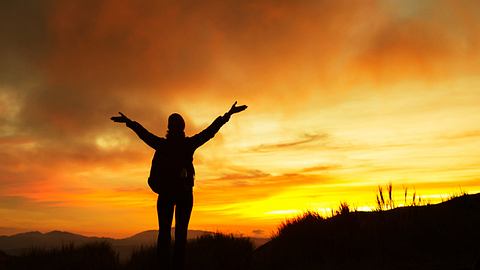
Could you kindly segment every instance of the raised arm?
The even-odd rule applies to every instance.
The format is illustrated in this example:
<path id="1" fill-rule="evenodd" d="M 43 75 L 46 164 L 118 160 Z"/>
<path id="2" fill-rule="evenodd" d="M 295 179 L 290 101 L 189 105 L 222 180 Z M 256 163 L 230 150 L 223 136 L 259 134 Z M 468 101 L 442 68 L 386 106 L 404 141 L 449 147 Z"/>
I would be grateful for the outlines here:
<path id="1" fill-rule="evenodd" d="M 199 147 L 215 136 L 215 135 L 224 124 L 229 121 L 230 118 L 233 114 L 238 113 L 246 109 L 247 107 L 246 105 L 236 106 L 237 102 L 235 102 L 232 106 L 229 111 L 228 111 L 222 116 L 217 117 L 213 122 L 212 124 L 202 131 L 191 138 L 193 141 L 194 147 L 197 148 Z"/>
<path id="2" fill-rule="evenodd" d="M 146 144 L 155 149 L 158 149 L 159 146 L 162 140 L 162 139 L 155 135 L 151 133 L 140 124 L 137 122 L 133 121 L 124 115 L 123 113 L 119 112 L 120 116 L 117 116 L 111 117 L 111 120 L 118 123 L 126 123 L 126 126 L 133 130 L 138 136 L 139 138 L 143 140 Z"/>

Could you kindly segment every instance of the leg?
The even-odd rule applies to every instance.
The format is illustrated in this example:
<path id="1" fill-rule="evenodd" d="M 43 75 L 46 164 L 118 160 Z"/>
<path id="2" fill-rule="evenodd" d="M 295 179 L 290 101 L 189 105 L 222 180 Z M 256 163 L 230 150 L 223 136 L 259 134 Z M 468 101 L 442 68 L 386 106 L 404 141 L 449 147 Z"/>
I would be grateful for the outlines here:
<path id="1" fill-rule="evenodd" d="M 161 199 L 159 195 L 157 202 L 157 211 L 159 228 L 159 232 L 157 242 L 157 254 L 159 262 L 161 269 L 170 269 L 170 256 L 171 234 L 171 226 L 173 217 L 174 207 L 174 202 L 168 199 L 162 198 Z"/>
<path id="2" fill-rule="evenodd" d="M 189 221 L 191 213 L 193 206 L 193 195 L 191 191 L 177 201 L 176 205 L 175 216 L 175 240 L 174 259 L 173 261 L 175 270 L 184 270 L 185 253 L 187 238 L 187 234 Z"/>

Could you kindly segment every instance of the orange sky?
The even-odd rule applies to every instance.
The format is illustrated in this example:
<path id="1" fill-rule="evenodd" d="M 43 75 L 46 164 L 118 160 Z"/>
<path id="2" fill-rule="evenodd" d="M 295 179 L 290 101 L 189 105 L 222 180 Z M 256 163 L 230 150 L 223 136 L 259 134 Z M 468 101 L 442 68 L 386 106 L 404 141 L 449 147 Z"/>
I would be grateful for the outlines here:
<path id="1" fill-rule="evenodd" d="M 403 189 L 415 190 L 425 200 L 435 202 L 461 191 L 480 192 L 480 34 L 479 1 L 254 1 L 148 1 L 106 0 L 102 1 L 41 1 L 0 3 L 0 224 L 0 235 L 32 230 L 64 230 L 91 235 L 122 237 L 156 227 L 155 197 L 146 184 L 152 152 L 129 129 L 110 122 L 109 117 L 121 111 L 160 136 L 165 134 L 167 117 L 172 112 L 180 112 L 187 120 L 187 135 L 195 134 L 228 109 L 235 100 L 250 107 L 244 112 L 234 116 L 215 138 L 197 151 L 194 162 L 197 170 L 194 209 L 189 228 L 239 233 L 254 236 L 269 236 L 284 219 L 308 209 L 328 213 L 343 200 L 363 210 L 374 206 L 377 186 L 392 182 L 400 204 L 403 200 Z"/>

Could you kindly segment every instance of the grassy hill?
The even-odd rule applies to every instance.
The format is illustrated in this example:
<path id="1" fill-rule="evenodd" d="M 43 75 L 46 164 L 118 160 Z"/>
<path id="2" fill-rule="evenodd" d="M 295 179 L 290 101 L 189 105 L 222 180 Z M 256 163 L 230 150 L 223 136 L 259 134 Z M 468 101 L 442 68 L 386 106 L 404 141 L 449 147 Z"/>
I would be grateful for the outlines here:
<path id="1" fill-rule="evenodd" d="M 368 212 L 346 212 L 326 219 L 314 213 L 307 213 L 282 225 L 277 234 L 270 242 L 258 249 L 254 254 L 253 269 L 418 269 L 474 269 L 480 257 L 480 194 L 461 196 L 436 205 L 401 207 L 386 211 Z"/>

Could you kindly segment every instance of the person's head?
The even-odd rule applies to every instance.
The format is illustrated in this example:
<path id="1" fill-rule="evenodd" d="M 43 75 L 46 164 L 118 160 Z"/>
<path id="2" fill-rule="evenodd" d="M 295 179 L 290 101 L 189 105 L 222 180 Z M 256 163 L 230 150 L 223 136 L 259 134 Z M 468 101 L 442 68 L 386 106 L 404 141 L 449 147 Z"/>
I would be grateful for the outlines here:
<path id="1" fill-rule="evenodd" d="M 185 126 L 185 122 L 182 116 L 178 113 L 174 113 L 169 116 L 168 120 L 168 124 L 167 137 L 177 137 L 179 136 L 183 137 L 185 136 L 184 132 Z"/>

